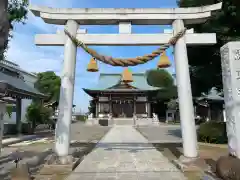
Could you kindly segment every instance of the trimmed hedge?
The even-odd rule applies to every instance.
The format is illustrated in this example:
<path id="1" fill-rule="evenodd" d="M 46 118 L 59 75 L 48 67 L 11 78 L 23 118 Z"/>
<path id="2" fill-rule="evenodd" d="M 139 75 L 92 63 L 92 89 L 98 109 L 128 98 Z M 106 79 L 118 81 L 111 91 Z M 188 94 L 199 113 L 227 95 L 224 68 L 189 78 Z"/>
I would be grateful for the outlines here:
<path id="1" fill-rule="evenodd" d="M 228 141 L 226 130 L 226 123 L 224 122 L 217 122 L 211 121 L 213 122 L 207 122 L 200 125 L 198 130 L 197 131 L 198 137 L 198 141 L 206 143 L 223 144 L 227 143 Z"/>
<path id="2" fill-rule="evenodd" d="M 84 122 L 88 119 L 87 118 L 85 115 L 77 115 L 76 118 L 76 120 Z"/>
<path id="3" fill-rule="evenodd" d="M 16 124 L 4 124 L 4 135 L 16 135 L 17 133 L 17 129 L 15 128 L 17 128 Z M 22 129 L 21 133 L 24 134 L 30 134 L 34 133 L 32 131 L 31 124 L 27 123 L 22 123 L 21 127 Z"/>

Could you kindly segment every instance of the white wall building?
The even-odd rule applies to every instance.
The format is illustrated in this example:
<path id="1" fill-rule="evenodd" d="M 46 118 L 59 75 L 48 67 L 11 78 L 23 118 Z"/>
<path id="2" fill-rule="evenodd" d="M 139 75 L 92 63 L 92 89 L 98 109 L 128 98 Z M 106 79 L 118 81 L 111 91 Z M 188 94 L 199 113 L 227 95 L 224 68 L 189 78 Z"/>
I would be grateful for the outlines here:
<path id="1" fill-rule="evenodd" d="M 20 68 L 20 66 L 12 62 L 4 60 L 0 60 L 0 67 L 3 67 L 11 69 L 11 70 L 19 72 L 23 76 L 25 83 L 32 87 L 34 87 L 34 84 L 37 80 L 37 76 L 34 74 L 26 71 Z M 24 122 L 26 121 L 26 113 L 27 107 L 31 104 L 32 100 L 30 99 L 22 99 L 22 104 L 21 117 L 21 121 Z M 7 124 L 15 124 L 16 122 L 16 112 L 13 112 L 10 118 L 7 114 L 4 117 L 4 123 Z"/>

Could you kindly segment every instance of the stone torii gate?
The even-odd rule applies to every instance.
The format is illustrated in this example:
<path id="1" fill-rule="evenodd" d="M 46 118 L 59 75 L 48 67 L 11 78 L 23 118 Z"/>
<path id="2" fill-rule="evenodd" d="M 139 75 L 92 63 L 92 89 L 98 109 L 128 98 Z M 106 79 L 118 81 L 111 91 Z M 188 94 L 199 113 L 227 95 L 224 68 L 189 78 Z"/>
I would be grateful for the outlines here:
<path id="1" fill-rule="evenodd" d="M 166 9 L 152 8 L 138 9 L 130 8 L 132 9 L 94 8 L 77 8 L 73 9 L 65 8 L 61 9 L 35 6 L 29 6 L 34 15 L 42 18 L 47 23 L 51 24 L 64 25 L 66 30 L 72 35 L 83 42 L 87 45 L 104 45 L 111 46 L 120 45 L 128 46 L 135 45 L 140 46 L 153 45 L 151 46 L 161 45 L 168 42 L 171 37 L 184 29 L 185 25 L 203 23 L 211 16 L 213 12 L 221 9 L 222 4 L 218 3 L 213 5 L 189 8 L 172 8 Z M 184 156 L 188 158 L 195 158 L 198 156 L 197 147 L 197 141 L 191 88 L 188 63 L 187 50 L 187 46 L 200 45 L 211 45 L 216 43 L 216 35 L 213 33 L 205 33 L 199 34 L 192 32 L 188 32 L 178 40 L 174 47 L 174 56 L 176 67 L 177 84 L 180 110 L 181 126 L 183 141 Z M 36 35 L 35 40 L 36 45 L 41 46 L 65 46 L 64 55 L 64 65 L 62 74 L 59 111 L 59 115 L 56 130 L 56 143 L 55 147 L 57 155 L 64 160 L 68 155 L 69 151 L 70 133 L 70 126 L 71 122 L 73 97 L 75 74 L 76 54 L 77 46 L 71 39 L 62 32 L 58 32 L 55 34 L 42 34 Z M 131 25 L 169 25 L 170 23 L 173 27 L 173 32 L 161 34 L 131 34 Z M 119 34 L 89 34 L 84 30 L 79 30 L 79 25 L 115 25 L 119 23 Z"/>

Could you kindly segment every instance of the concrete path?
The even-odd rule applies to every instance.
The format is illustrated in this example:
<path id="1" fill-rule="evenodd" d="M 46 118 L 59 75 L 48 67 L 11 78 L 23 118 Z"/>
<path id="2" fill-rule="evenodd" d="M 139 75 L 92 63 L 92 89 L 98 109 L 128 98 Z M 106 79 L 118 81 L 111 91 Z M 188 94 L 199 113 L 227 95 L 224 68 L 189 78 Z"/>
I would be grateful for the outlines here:
<path id="1" fill-rule="evenodd" d="M 82 162 L 75 170 L 67 179 L 70 180 L 79 180 L 81 177 L 81 180 L 117 180 L 115 179 L 124 180 L 184 180 L 186 179 L 182 173 L 165 157 L 150 144 L 149 144 L 147 139 L 143 137 L 140 133 L 130 126 L 115 126 L 108 132 L 98 144 L 96 148 L 92 152 L 86 156 Z"/>

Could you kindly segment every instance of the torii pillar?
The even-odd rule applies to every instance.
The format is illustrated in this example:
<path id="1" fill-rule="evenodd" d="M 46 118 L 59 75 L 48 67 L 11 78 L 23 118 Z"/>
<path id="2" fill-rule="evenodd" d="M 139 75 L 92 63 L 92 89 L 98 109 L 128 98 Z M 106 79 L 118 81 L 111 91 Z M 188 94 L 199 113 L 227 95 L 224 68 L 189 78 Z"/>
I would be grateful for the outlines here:
<path id="1" fill-rule="evenodd" d="M 61 25 L 66 25 L 67 30 L 78 39 L 82 41 L 87 45 L 105 45 L 110 46 L 121 45 L 156 46 L 164 44 L 176 33 L 183 30 L 185 24 L 195 24 L 204 23 L 210 17 L 212 12 L 221 9 L 222 3 L 212 5 L 190 8 L 177 8 L 163 9 L 155 8 L 151 9 L 147 8 L 143 9 L 109 9 L 105 8 L 97 9 L 64 9 L 33 6 L 30 7 L 31 11 L 37 16 L 41 17 L 46 23 Z M 187 54 L 187 45 L 210 45 L 216 43 L 216 37 L 215 33 L 204 33 L 200 34 L 187 32 L 183 37 L 179 39 L 174 48 L 174 52 L 176 67 L 178 93 L 180 108 L 181 125 L 183 141 L 184 156 L 188 158 L 195 158 L 198 156 L 197 149 L 197 142 L 192 97 Z M 60 100 L 60 110 L 56 132 L 56 152 L 61 157 L 67 157 L 68 153 L 70 138 L 70 129 L 72 109 L 73 92 L 75 71 L 76 55 L 76 47 L 66 35 L 62 31 L 55 34 L 44 34 L 36 35 L 35 43 L 40 46 L 65 46 L 64 64 Z M 174 33 L 154 34 L 131 34 L 131 25 L 168 25 L 173 22 Z M 119 34 L 88 34 L 84 31 L 77 31 L 78 24 L 85 25 L 112 25 L 119 24 Z"/>
<path id="2" fill-rule="evenodd" d="M 198 156 L 197 147 L 197 139 L 195 123 L 195 118 L 192 98 L 192 94 L 190 78 L 189 71 L 188 59 L 186 42 L 185 41 L 185 37 L 183 37 L 179 39 L 175 45 L 174 50 L 174 57 L 176 69 L 176 76 L 178 93 L 179 105 L 181 124 L 183 143 L 183 152 L 186 157 L 187 154 L 187 157 L 194 158 Z M 183 20 L 174 20 L 173 25 L 174 33 L 176 33 L 180 31 L 180 30 L 184 28 L 184 24 Z"/>
<path id="3" fill-rule="evenodd" d="M 64 157 L 67 157 L 69 152 L 70 134 L 70 127 L 72 119 L 72 114 L 73 100 L 74 90 L 75 76 L 76 56 L 77 48 L 70 38 L 65 39 L 64 52 L 64 65 L 61 77 L 60 99 L 59 102 L 59 111 L 57 123 L 56 127 L 55 140 L 56 141 L 55 146 L 55 150 L 57 153 L 59 157 L 63 157 L 62 159 L 63 163 L 67 163 L 66 162 L 64 162 L 70 160 Z M 65 27 L 73 36 L 76 36 L 78 28 L 79 27 L 77 22 L 72 20 L 68 20 Z"/>

